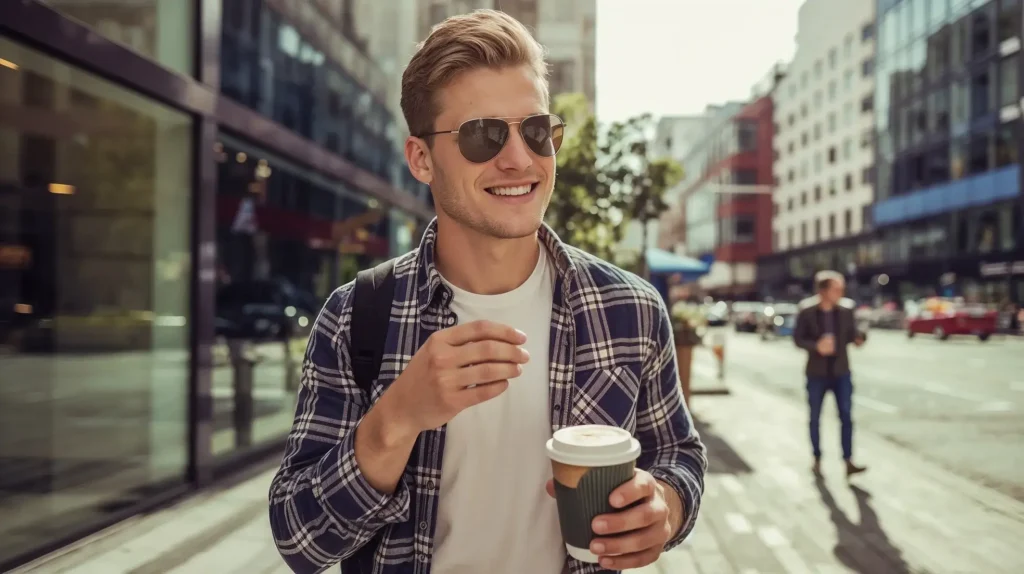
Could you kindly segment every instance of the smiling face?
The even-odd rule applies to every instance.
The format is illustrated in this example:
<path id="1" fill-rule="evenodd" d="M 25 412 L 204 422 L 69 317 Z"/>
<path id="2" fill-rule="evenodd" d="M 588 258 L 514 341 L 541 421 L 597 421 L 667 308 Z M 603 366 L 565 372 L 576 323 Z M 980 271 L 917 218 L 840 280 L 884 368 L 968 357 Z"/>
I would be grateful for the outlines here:
<path id="1" fill-rule="evenodd" d="M 405 148 L 410 167 L 416 178 L 430 185 L 440 224 L 447 220 L 483 236 L 501 239 L 521 238 L 535 233 L 540 226 L 552 193 L 555 174 L 555 157 L 540 157 L 528 147 L 522 136 L 517 122 L 529 116 L 548 112 L 545 87 L 530 67 L 525 65 L 498 69 L 478 68 L 463 72 L 436 94 L 438 115 L 434 125 L 434 131 L 456 131 L 465 121 L 483 118 L 503 118 L 511 123 L 510 133 L 502 149 L 494 158 L 482 163 L 469 162 L 461 153 L 457 134 L 432 135 L 429 147 L 423 139 L 411 137 Z"/>

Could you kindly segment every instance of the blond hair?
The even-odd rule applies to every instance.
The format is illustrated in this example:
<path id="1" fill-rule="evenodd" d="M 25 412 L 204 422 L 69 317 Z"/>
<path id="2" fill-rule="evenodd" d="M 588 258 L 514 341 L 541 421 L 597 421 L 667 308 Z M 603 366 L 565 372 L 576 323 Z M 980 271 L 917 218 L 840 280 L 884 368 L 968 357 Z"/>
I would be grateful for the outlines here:
<path id="1" fill-rule="evenodd" d="M 410 133 L 415 136 L 435 131 L 434 123 L 440 112 L 436 100 L 436 93 L 463 72 L 481 68 L 498 69 L 526 65 L 532 69 L 542 86 L 546 105 L 548 97 L 547 70 L 543 49 L 523 24 L 503 12 L 487 9 L 482 9 L 466 14 L 453 16 L 434 26 L 427 38 L 419 44 L 402 76 L 401 105 Z"/>

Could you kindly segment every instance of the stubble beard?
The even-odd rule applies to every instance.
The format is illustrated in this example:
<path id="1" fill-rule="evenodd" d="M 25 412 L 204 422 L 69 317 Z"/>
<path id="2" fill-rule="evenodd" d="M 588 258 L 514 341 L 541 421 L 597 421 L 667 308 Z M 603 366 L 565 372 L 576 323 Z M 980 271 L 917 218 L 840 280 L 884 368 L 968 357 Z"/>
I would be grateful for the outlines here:
<path id="1" fill-rule="evenodd" d="M 437 176 L 431 186 L 431 191 L 434 195 L 435 203 L 446 216 L 461 226 L 483 236 L 498 239 L 517 239 L 534 235 L 542 225 L 543 218 L 550 200 L 549 194 L 536 220 L 525 222 L 520 218 L 513 224 L 483 213 L 474 213 L 466 204 L 459 201 L 457 194 L 452 191 L 452 186 L 449 179 L 438 169 Z M 478 193 L 487 193 L 482 190 Z M 472 193 L 479 192 L 474 189 Z"/>

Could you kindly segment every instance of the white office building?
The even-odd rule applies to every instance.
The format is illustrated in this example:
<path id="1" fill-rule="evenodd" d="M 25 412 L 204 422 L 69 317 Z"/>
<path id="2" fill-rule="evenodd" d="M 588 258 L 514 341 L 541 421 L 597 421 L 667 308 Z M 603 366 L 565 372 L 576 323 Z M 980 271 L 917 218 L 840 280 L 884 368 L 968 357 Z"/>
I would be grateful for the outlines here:
<path id="1" fill-rule="evenodd" d="M 874 36 L 863 31 L 874 22 L 874 2 L 842 0 L 807 0 L 800 9 L 796 52 L 786 75 L 774 93 L 775 153 L 774 173 L 777 183 L 774 193 L 773 250 L 781 252 L 860 233 L 870 227 L 869 208 L 873 200 Z"/>

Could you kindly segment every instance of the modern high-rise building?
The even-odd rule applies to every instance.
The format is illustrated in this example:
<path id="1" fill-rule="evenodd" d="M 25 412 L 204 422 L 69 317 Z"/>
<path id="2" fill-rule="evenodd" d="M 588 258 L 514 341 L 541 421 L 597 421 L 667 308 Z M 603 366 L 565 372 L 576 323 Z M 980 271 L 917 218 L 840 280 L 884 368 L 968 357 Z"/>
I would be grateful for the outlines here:
<path id="1" fill-rule="evenodd" d="M 328 295 L 363 268 L 413 248 L 434 212 L 423 187 L 411 180 L 393 135 L 399 120 L 390 108 L 389 73 L 370 48 L 394 27 L 371 30 L 350 1 L 220 0 L 16 0 L 0 4 L 0 572 L 201 486 L 247 462 L 281 451 L 294 414 L 297 381 L 308 330 Z"/>
<path id="2" fill-rule="evenodd" d="M 431 27 L 447 17 L 481 8 L 498 9 L 516 18 L 530 29 L 540 43 L 544 45 L 548 52 L 550 90 L 552 95 L 576 92 L 585 94 L 592 107 L 596 101 L 596 83 L 595 68 L 596 46 L 596 0 L 551 1 L 533 0 L 420 0 L 419 32 L 418 41 L 426 37 Z"/>
<path id="3" fill-rule="evenodd" d="M 814 271 L 785 264 L 790 256 L 862 234 L 870 228 L 870 206 L 873 200 L 873 150 L 875 101 L 874 78 L 875 54 L 873 1 L 809 0 L 800 8 L 796 52 L 774 94 L 775 150 L 774 174 L 776 185 L 773 194 L 773 254 L 765 259 L 759 273 L 759 283 L 777 293 L 787 279 L 806 280 Z"/>
<path id="4" fill-rule="evenodd" d="M 872 211 L 881 262 L 868 272 L 876 279 L 884 276 L 880 289 L 890 298 L 905 300 L 931 294 L 956 295 L 985 303 L 1024 302 L 1024 218 L 1021 169 L 1024 128 L 1022 32 L 1022 0 L 956 0 L 937 2 L 882 0 L 878 2 L 877 113 L 877 177 L 876 202 Z"/>

